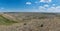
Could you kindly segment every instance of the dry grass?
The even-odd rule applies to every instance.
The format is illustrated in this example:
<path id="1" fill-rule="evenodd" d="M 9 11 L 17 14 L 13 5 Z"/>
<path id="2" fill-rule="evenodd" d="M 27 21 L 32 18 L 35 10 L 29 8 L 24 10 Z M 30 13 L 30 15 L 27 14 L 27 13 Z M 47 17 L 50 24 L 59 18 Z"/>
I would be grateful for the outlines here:
<path id="1" fill-rule="evenodd" d="M 15 23 L 12 25 L 7 26 L 3 25 L 0 25 L 0 31 L 60 31 L 60 17 L 56 14 L 40 14 L 36 13 L 38 14 L 35 13 L 31 14 L 33 13 L 29 14 L 31 13 L 24 14 L 26 13 L 21 14 L 17 14 L 19 13 L 15 14 L 11 13 L 13 14 L 6 14 L 11 16 L 15 18 L 12 18 L 12 20 L 15 19 L 18 21 L 19 21 L 19 23 Z M 8 18 L 10 17 L 8 16 L 7 16 Z M 3 13 L 3 15 L 4 15 L 4 14 Z"/>
<path id="2" fill-rule="evenodd" d="M 10 20 L 6 18 L 1 15 L 0 16 L 0 25 L 11 25 L 9 24 L 18 23 L 16 21 Z"/>

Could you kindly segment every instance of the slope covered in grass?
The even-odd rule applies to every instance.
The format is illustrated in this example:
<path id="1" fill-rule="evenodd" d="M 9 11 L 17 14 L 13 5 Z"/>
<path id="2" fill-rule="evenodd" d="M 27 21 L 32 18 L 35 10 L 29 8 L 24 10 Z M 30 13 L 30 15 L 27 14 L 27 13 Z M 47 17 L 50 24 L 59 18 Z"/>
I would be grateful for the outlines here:
<path id="1" fill-rule="evenodd" d="M 18 23 L 17 22 L 6 18 L 1 15 L 0 16 L 0 25 L 9 25 L 14 23 Z"/>

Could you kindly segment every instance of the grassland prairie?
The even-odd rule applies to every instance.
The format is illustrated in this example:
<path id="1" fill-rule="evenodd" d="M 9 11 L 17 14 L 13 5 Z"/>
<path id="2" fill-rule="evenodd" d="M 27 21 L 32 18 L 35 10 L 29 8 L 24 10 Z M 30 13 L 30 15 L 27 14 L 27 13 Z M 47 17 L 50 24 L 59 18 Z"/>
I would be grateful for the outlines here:
<path id="1" fill-rule="evenodd" d="M 60 14 L 58 13 L 37 13 L 25 12 L 18 12 L 20 13 L 16 12 L 8 12 L 6 13 L 7 12 L 0 14 L 0 31 L 60 31 Z"/>

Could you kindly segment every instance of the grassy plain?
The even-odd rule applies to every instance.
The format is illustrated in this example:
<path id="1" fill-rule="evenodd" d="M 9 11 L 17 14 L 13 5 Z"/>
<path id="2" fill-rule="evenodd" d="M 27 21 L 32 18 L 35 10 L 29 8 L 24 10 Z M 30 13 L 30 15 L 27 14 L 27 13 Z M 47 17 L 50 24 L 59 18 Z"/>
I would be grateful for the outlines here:
<path id="1" fill-rule="evenodd" d="M 31 12 L 4 12 L 6 13 L 2 13 L 0 16 L 0 31 L 60 31 L 60 13 L 43 13 Z M 12 24 L 12 25 L 11 26 L 11 24 Z M 8 26 L 7 27 L 7 25 L 8 25 Z"/>

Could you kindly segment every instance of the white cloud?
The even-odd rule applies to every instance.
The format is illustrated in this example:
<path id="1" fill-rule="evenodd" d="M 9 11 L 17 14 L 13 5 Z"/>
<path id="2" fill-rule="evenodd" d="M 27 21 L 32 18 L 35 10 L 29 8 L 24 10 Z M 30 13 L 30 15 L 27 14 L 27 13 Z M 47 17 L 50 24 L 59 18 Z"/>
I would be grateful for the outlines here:
<path id="1" fill-rule="evenodd" d="M 40 3 L 36 1 L 35 3 Z"/>
<path id="2" fill-rule="evenodd" d="M 51 4 L 54 6 L 56 6 L 56 4 Z"/>
<path id="3" fill-rule="evenodd" d="M 47 9 L 45 7 L 41 6 L 39 6 L 39 11 L 41 12 L 43 12 Z"/>
<path id="4" fill-rule="evenodd" d="M 55 7 L 51 7 L 47 9 L 47 12 L 55 12 L 56 10 L 56 8 Z"/>
<path id="5" fill-rule="evenodd" d="M 40 0 L 40 2 L 47 3 L 51 2 L 53 0 Z"/>
<path id="6" fill-rule="evenodd" d="M 60 6 L 55 7 L 51 6 L 52 7 L 45 9 L 47 8 L 43 7 L 39 6 L 39 11 L 42 12 L 60 12 Z"/>
<path id="7" fill-rule="evenodd" d="M 26 2 L 26 4 L 31 5 L 33 3 L 29 2 Z"/>
<path id="8" fill-rule="evenodd" d="M 60 6 L 55 7 L 59 9 L 60 9 Z"/>
<path id="9" fill-rule="evenodd" d="M 44 7 L 49 7 L 49 5 L 47 4 L 45 4 Z"/>
<path id="10" fill-rule="evenodd" d="M 58 7 L 51 7 L 47 9 L 50 10 L 51 10 L 55 12 L 60 12 L 60 6 L 56 6 Z"/>

